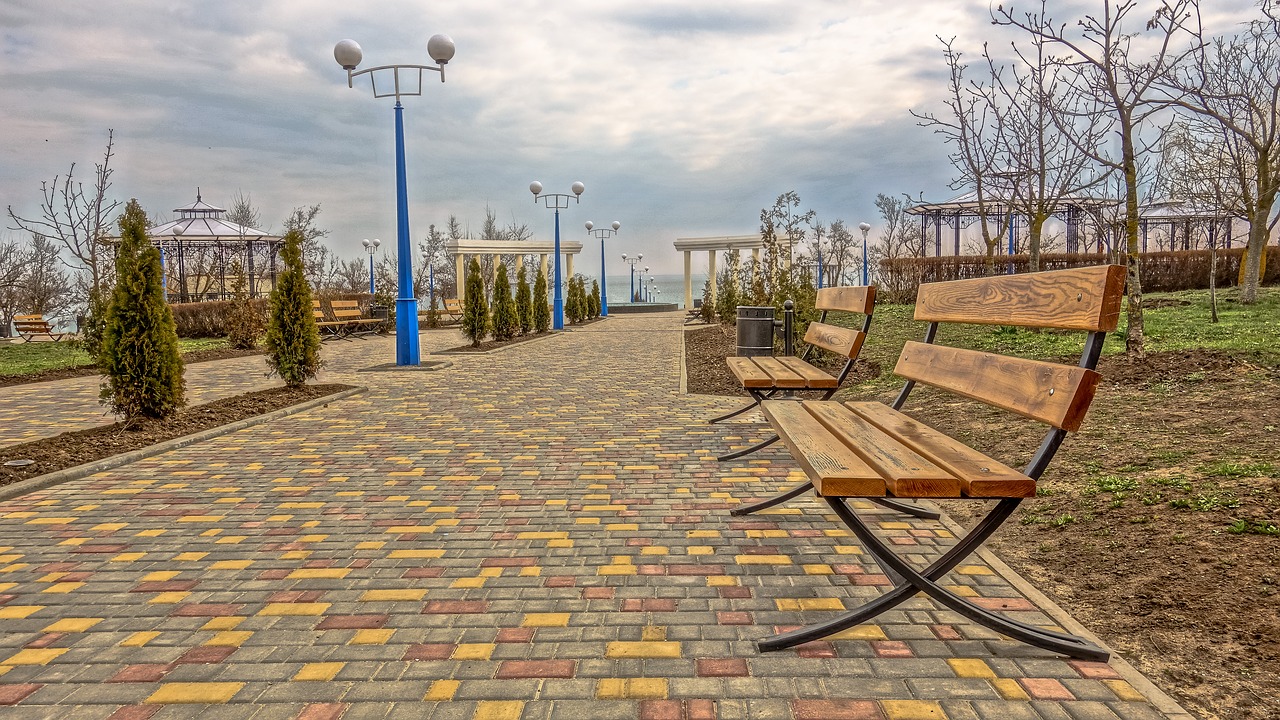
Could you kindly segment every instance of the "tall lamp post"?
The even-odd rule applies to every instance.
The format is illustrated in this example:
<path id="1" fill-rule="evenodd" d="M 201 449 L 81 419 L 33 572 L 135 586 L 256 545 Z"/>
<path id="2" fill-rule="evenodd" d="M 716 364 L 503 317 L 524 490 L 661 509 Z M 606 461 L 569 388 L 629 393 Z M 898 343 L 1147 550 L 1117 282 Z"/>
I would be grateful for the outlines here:
<path id="1" fill-rule="evenodd" d="M 604 242 L 606 238 L 617 233 L 620 227 L 620 222 L 614 221 L 609 228 L 604 228 L 594 229 L 594 223 L 588 220 L 585 224 L 587 232 L 600 239 L 601 253 L 601 317 L 608 317 L 607 292 L 605 258 L 605 246 Z"/>
<path id="2" fill-rule="evenodd" d="M 335 60 L 347 71 L 349 87 L 353 87 L 354 77 L 368 74 L 375 98 L 394 97 L 397 206 L 397 231 L 398 297 L 396 301 L 396 365 L 401 366 L 417 366 L 420 361 L 418 330 L 417 302 L 413 288 L 412 251 L 409 232 L 407 183 L 401 96 L 418 96 L 422 94 L 424 71 L 439 72 L 441 83 L 445 81 L 444 66 L 454 57 L 455 44 L 447 35 L 436 34 L 427 41 L 427 53 L 437 65 L 417 65 L 403 64 L 378 66 L 359 71 L 354 70 L 362 60 L 362 51 L 358 43 L 349 39 L 338 42 L 334 49 Z M 391 75 L 391 88 L 378 89 L 376 80 L 379 70 Z"/>
<path id="3" fill-rule="evenodd" d="M 369 256 L 369 288 L 370 295 L 376 294 L 375 286 L 374 263 L 374 256 L 380 244 L 380 240 L 376 238 L 372 240 L 366 239 L 362 240 L 362 244 Z"/>
<path id="4" fill-rule="evenodd" d="M 647 295 L 645 289 L 644 273 L 649 271 L 649 266 L 644 266 L 640 274 L 640 302 L 647 302 Z"/>
<path id="5" fill-rule="evenodd" d="M 626 253 L 622 253 L 622 260 L 630 265 L 630 294 L 628 299 L 628 303 L 636 301 L 635 286 L 635 265 L 641 261 L 643 257 L 642 253 L 630 258 Z"/>
<path id="6" fill-rule="evenodd" d="M 868 233 L 871 228 L 870 224 L 866 222 L 861 222 L 858 227 L 862 234 L 863 239 L 862 248 L 862 285 L 865 286 L 869 285 L 868 264 L 868 258 L 867 239 Z"/>
<path id="7" fill-rule="evenodd" d="M 537 181 L 530 183 L 529 189 L 534 196 L 535 204 L 541 199 L 546 207 L 555 211 L 554 254 L 554 289 L 553 312 L 553 329 L 562 330 L 564 326 L 564 307 L 561 276 L 561 262 L 559 219 L 560 209 L 568 209 L 570 198 L 576 203 L 580 201 L 580 195 L 586 190 L 582 182 L 574 182 L 571 187 L 573 195 L 554 193 L 542 193 L 543 185 Z"/>

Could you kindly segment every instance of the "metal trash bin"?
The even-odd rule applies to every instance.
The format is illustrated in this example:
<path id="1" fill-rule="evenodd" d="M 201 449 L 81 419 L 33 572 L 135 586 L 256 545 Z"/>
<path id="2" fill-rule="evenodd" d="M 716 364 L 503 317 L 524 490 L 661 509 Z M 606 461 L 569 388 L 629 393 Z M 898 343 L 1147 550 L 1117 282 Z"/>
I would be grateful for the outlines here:
<path id="1" fill-rule="evenodd" d="M 743 357 L 762 356 L 771 356 L 773 352 L 773 341 L 775 308 L 771 306 L 737 306 L 737 356 Z"/>
<path id="2" fill-rule="evenodd" d="M 370 317 L 376 319 L 384 321 L 389 321 L 389 306 L 374 304 L 369 306 L 369 313 Z"/>

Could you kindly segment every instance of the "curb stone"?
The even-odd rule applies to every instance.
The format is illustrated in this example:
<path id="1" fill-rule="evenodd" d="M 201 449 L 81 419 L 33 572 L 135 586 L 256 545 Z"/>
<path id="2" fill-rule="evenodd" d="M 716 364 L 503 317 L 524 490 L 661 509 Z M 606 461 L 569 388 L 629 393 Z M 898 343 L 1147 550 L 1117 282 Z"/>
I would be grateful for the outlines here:
<path id="1" fill-rule="evenodd" d="M 0 487 L 0 502 L 134 462 L 243 429 L 308 410 L 367 391 L 367 387 L 362 386 L 349 389 L 270 412 L 159 443 L 136 450 L 31 478 Z"/>

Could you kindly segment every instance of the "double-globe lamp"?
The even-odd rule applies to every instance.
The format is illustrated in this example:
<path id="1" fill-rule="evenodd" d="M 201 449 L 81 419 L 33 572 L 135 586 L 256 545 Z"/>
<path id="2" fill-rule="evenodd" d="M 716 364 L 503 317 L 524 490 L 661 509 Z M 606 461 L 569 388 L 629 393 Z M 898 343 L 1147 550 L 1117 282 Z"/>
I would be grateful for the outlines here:
<path id="1" fill-rule="evenodd" d="M 559 220 L 560 209 L 568 209 L 570 199 L 577 203 L 585 189 L 584 183 L 574 182 L 571 187 L 573 195 L 556 193 L 543 193 L 543 186 L 541 182 L 535 181 L 530 184 L 529 189 L 534 196 L 535 203 L 541 200 L 546 207 L 555 211 L 554 255 L 554 271 L 553 330 L 564 330 L 564 304 L 561 277 L 560 231 Z"/>
<path id="2" fill-rule="evenodd" d="M 585 225 L 587 232 L 600 239 L 601 249 L 601 316 L 608 317 L 607 291 L 605 257 L 605 246 L 604 242 L 606 238 L 617 233 L 621 225 L 620 221 L 614 221 L 609 228 L 594 228 L 593 221 L 587 221 Z"/>

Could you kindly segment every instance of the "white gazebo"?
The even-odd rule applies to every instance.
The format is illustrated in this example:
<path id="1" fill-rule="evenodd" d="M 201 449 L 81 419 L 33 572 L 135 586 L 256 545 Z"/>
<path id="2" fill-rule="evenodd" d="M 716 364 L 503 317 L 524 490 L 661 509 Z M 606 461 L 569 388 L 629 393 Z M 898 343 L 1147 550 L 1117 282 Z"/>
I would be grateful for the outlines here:
<path id="1" fill-rule="evenodd" d="M 760 234 L 753 235 L 700 237 L 696 238 L 678 238 L 674 243 L 675 249 L 684 253 L 684 308 L 689 311 L 693 308 L 692 271 L 692 253 L 696 251 L 706 251 L 708 258 L 708 273 L 712 299 L 716 296 L 717 289 L 716 266 L 716 252 L 748 249 L 752 251 L 752 258 L 758 264 L 760 251 L 763 247 L 763 240 Z M 794 245 L 786 234 L 777 238 L 789 246 Z M 789 251 L 785 257 L 788 262 L 791 254 Z"/>
<path id="2" fill-rule="evenodd" d="M 226 211 L 203 201 L 198 190 L 196 202 L 173 210 L 179 215 L 178 219 L 155 226 L 148 230 L 152 243 L 160 249 L 166 278 L 166 295 L 170 281 L 176 282 L 177 290 L 173 295 L 178 302 L 196 301 L 228 298 L 227 281 L 228 259 L 239 257 L 248 280 L 249 297 L 258 297 L 264 285 L 269 284 L 266 291 L 274 287 L 281 238 L 260 230 L 240 225 L 221 218 Z"/>

